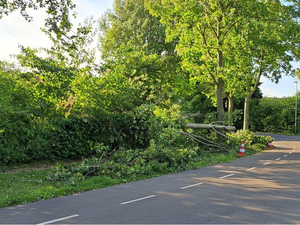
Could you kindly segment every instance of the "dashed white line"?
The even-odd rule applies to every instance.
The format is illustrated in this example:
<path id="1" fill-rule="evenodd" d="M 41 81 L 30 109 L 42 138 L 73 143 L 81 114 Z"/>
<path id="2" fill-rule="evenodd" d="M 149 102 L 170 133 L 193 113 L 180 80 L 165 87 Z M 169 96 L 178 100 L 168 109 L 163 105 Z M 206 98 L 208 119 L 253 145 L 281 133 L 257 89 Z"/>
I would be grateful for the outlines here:
<path id="1" fill-rule="evenodd" d="M 181 189 L 181 190 L 193 187 L 198 186 L 204 184 L 202 183 L 199 183 L 191 185 L 184 187 L 179 188 Z"/>
<path id="2" fill-rule="evenodd" d="M 284 157 L 287 157 L 289 155 L 284 155 Z"/>
<path id="3" fill-rule="evenodd" d="M 151 195 L 146 197 L 145 197 L 133 200 L 121 203 L 119 204 L 124 205 L 132 203 L 139 201 L 140 201 L 151 198 L 155 197 L 157 195 Z"/>
<path id="4" fill-rule="evenodd" d="M 253 167 L 248 169 L 245 171 L 250 171 L 256 169 L 256 167 Z"/>
<path id="5" fill-rule="evenodd" d="M 272 162 L 267 162 L 262 165 L 267 165 L 271 163 Z"/>
<path id="6" fill-rule="evenodd" d="M 230 174 L 228 175 L 224 175 L 226 176 L 219 177 L 219 179 L 222 179 L 230 177 L 236 175 L 234 174 Z"/>
<path id="7" fill-rule="evenodd" d="M 76 214 L 74 215 L 73 215 L 57 219 L 41 223 L 35 225 L 44 225 L 57 222 L 65 220 L 76 217 L 80 216 Z"/>
<path id="8" fill-rule="evenodd" d="M 282 159 L 281 158 L 278 158 L 274 161 L 278 161 Z"/>
<path id="9" fill-rule="evenodd" d="M 294 152 L 289 152 L 289 154 L 292 154 Z"/>

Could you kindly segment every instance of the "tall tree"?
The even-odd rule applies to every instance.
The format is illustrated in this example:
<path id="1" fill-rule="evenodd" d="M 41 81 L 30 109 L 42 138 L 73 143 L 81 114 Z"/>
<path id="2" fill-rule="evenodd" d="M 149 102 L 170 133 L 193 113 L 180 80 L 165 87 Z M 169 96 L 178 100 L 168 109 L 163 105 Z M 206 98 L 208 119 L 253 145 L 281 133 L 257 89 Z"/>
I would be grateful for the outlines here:
<path id="1" fill-rule="evenodd" d="M 161 55 L 162 53 L 170 55 L 170 54 L 174 55 L 174 43 L 165 43 L 166 38 L 165 27 L 160 23 L 160 19 L 151 15 L 145 7 L 144 0 L 114 0 L 114 7 L 113 11 L 109 10 L 106 13 L 102 18 L 100 22 L 100 27 L 101 33 L 100 38 L 102 57 L 105 60 L 123 56 L 117 51 L 122 51 L 125 45 L 129 44 L 131 49 L 137 51 L 143 50 L 148 55 L 154 54 Z"/>
<path id="2" fill-rule="evenodd" d="M 226 1 L 214 0 L 210 1 L 188 0 L 149 0 L 147 5 L 153 14 L 161 17 L 162 23 L 167 26 L 167 33 L 170 40 L 179 37 L 179 42 L 177 46 L 177 50 L 183 58 L 187 68 L 195 70 L 196 79 L 203 83 L 209 84 L 213 82 L 216 88 L 218 120 L 223 121 L 223 102 L 224 92 L 227 92 L 231 103 L 234 95 L 246 96 L 250 87 L 255 87 L 251 89 L 251 93 L 256 89 L 262 70 L 257 69 L 262 65 L 261 56 L 264 55 L 264 74 L 274 77 L 278 76 L 280 69 L 278 67 L 287 69 L 288 64 L 281 65 L 288 58 L 288 48 L 282 49 L 283 45 L 288 46 L 289 40 L 287 35 L 285 39 L 280 37 L 280 33 L 285 26 L 291 31 L 293 19 L 290 15 L 295 15 L 295 11 L 293 11 L 287 6 L 283 6 L 280 0 L 272 1 L 264 1 L 232 0 Z M 273 49 L 276 54 L 269 54 L 271 51 L 272 42 L 274 48 L 279 45 L 281 53 L 287 58 L 279 57 L 279 50 Z M 277 33 L 276 23 L 281 25 Z M 289 31 L 284 31 L 281 35 L 287 34 Z M 265 48 L 266 52 L 262 53 Z"/>
<path id="3" fill-rule="evenodd" d="M 265 6 L 263 9 L 263 17 L 259 20 L 253 19 L 249 21 L 248 28 L 244 33 L 245 48 L 241 52 L 249 59 L 246 61 L 252 60 L 247 72 L 247 70 L 244 71 L 244 76 L 245 88 L 244 117 L 243 128 L 244 130 L 249 129 L 250 113 L 250 101 L 260 82 L 261 77 L 264 76 L 277 83 L 283 74 L 286 75 L 293 75 L 295 70 L 293 67 L 292 62 L 298 59 L 297 53 L 298 51 L 298 43 L 297 43 L 300 26 L 297 20 L 298 17 L 297 6 L 293 4 L 284 4 L 279 1 L 266 1 Z"/>
<path id="4" fill-rule="evenodd" d="M 168 95 L 172 95 L 171 90 L 167 93 L 165 89 L 171 89 L 175 90 L 172 84 L 176 79 L 182 83 L 186 82 L 186 77 L 180 70 L 179 63 L 179 58 L 175 49 L 176 40 L 172 42 L 166 43 L 166 36 L 165 27 L 160 23 L 160 19 L 152 16 L 145 7 L 145 0 L 115 0 L 113 10 L 106 13 L 102 18 L 100 22 L 100 47 L 104 64 L 103 68 L 106 68 L 106 71 L 121 71 L 133 83 L 140 83 L 141 88 L 136 91 L 140 93 L 141 99 L 153 102 L 162 101 Z"/>
<path id="5" fill-rule="evenodd" d="M 176 46 L 178 51 L 184 59 L 184 62 L 188 64 L 193 63 L 196 77 L 200 82 L 209 83 L 213 83 L 216 88 L 217 108 L 219 122 L 224 120 L 223 97 L 225 84 L 231 66 L 230 59 L 235 52 L 234 46 L 238 44 L 238 40 L 232 33 L 234 28 L 242 30 L 247 22 L 251 12 L 256 5 L 251 2 L 243 0 L 235 1 L 218 1 L 220 0 L 204 1 L 193 0 L 187 1 L 177 0 L 163 1 L 148 1 L 148 6 L 153 14 L 161 17 L 161 22 L 167 26 L 167 33 L 170 40 L 179 37 L 179 44 Z"/>

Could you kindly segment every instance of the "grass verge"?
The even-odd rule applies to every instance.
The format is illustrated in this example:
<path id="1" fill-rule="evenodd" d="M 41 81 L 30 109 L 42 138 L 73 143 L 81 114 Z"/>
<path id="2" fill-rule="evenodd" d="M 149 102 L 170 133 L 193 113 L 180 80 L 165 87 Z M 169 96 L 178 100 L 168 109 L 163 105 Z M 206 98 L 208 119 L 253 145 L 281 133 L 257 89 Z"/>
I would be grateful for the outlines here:
<path id="1" fill-rule="evenodd" d="M 167 172 L 162 172 L 149 175 L 131 176 L 119 178 L 112 178 L 108 176 L 96 176 L 79 181 L 73 184 L 67 181 L 54 181 L 48 179 L 51 169 L 42 168 L 33 170 L 32 168 L 28 169 L 23 167 L 19 170 L 13 170 L 0 173 L 0 208 L 16 205 L 62 196 L 69 195 L 75 193 L 80 193 L 85 191 L 107 187 L 123 183 L 164 175 Z M 232 152 L 228 154 L 220 153 L 207 153 L 202 156 L 201 160 L 189 164 L 185 169 L 195 169 L 224 162 L 228 162 L 238 158 L 237 152 Z M 251 155 L 261 151 L 265 148 L 259 145 L 255 145 L 248 149 L 246 149 L 246 155 Z M 181 168 L 174 168 L 173 173 L 184 170 Z"/>

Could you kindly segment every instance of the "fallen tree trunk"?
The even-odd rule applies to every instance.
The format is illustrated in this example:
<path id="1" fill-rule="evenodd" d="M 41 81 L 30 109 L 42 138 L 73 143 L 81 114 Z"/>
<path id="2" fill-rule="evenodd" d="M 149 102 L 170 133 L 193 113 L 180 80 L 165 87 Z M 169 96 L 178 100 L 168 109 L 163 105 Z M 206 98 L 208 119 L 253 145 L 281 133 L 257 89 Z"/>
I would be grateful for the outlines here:
<path id="1" fill-rule="evenodd" d="M 210 129 L 223 130 L 227 131 L 232 132 L 236 131 L 236 128 L 233 126 L 216 125 L 210 124 L 206 124 L 192 123 L 188 123 L 182 126 L 186 128 L 197 129 Z"/>

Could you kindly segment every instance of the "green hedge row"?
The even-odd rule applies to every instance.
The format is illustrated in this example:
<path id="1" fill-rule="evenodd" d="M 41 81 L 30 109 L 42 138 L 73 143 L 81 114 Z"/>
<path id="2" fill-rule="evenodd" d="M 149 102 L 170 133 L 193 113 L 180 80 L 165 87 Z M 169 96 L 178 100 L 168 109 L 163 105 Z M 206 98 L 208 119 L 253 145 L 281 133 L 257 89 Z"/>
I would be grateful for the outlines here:
<path id="1" fill-rule="evenodd" d="M 0 110 L 0 161 L 6 164 L 19 163 L 23 163 L 40 160 L 50 159 L 50 160 L 81 157 L 93 154 L 95 144 L 100 143 L 106 146 L 111 150 L 117 147 L 136 148 L 144 148 L 149 145 L 150 138 L 157 132 L 149 129 L 151 121 L 150 122 L 151 113 L 146 111 L 142 114 L 138 111 L 116 115 L 112 113 L 110 114 L 102 114 L 92 117 L 82 117 L 71 114 L 67 119 L 61 116 L 48 118 L 42 118 L 35 116 L 31 111 L 25 111 L 17 112 Z"/>
<path id="2" fill-rule="evenodd" d="M 251 105 L 250 120 L 250 129 L 253 131 L 281 133 L 294 133 L 295 127 L 295 97 L 288 97 L 284 98 L 264 98 L 260 100 L 259 104 Z"/>

